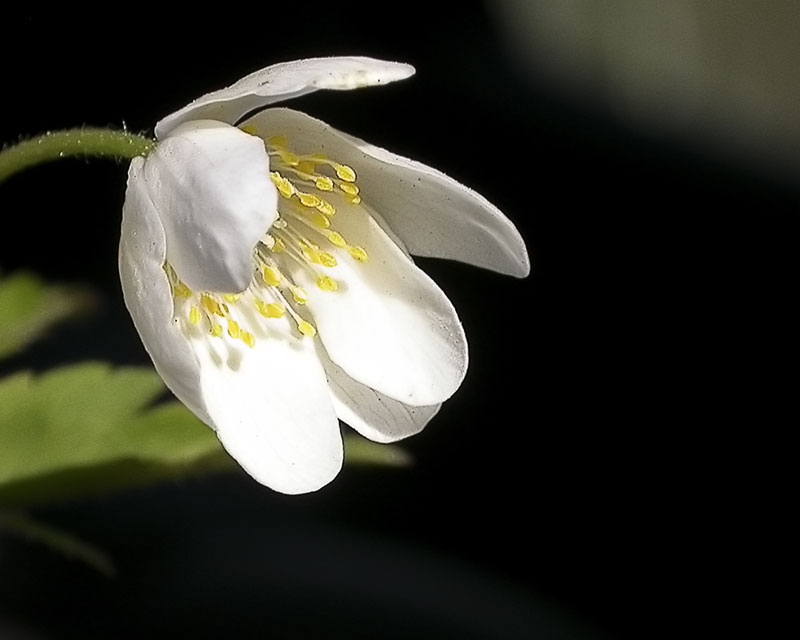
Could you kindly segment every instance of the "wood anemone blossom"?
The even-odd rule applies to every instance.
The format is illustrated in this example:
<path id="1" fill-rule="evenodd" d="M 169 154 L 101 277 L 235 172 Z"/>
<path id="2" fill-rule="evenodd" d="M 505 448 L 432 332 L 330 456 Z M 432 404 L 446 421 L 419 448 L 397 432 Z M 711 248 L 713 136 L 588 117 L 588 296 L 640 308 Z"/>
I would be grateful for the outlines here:
<path id="1" fill-rule="evenodd" d="M 419 432 L 460 385 L 467 371 L 467 344 L 460 320 L 445 293 L 412 261 L 412 255 L 454 259 L 522 278 L 530 271 L 525 245 L 513 224 L 486 199 L 440 172 L 347 135 L 303 113 L 284 108 L 257 109 L 320 89 L 351 89 L 408 78 L 415 70 L 409 65 L 366 58 L 344 57 L 302 60 L 266 67 L 221 90 L 205 95 L 156 124 L 157 146 L 148 156 L 131 161 L 122 224 L 119 264 L 124 300 L 145 347 L 165 383 L 184 404 L 216 432 L 224 447 L 254 479 L 280 492 L 295 494 L 317 490 L 335 478 L 344 460 L 338 419 L 374 441 L 392 442 Z"/>

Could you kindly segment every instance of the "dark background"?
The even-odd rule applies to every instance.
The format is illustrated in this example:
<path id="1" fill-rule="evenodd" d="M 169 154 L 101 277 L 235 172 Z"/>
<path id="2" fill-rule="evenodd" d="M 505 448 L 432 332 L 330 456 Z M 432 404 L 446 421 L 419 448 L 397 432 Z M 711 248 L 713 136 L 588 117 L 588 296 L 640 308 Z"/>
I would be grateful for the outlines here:
<path id="1" fill-rule="evenodd" d="M 505 211 L 523 233 L 533 261 L 533 274 L 522 282 L 455 263 L 421 260 L 459 309 L 471 346 L 471 369 L 461 389 L 422 434 L 404 443 L 417 463 L 405 470 L 346 468 L 331 485 L 315 495 L 285 498 L 257 485 L 244 475 L 202 479 L 38 510 L 34 516 L 69 529 L 109 551 L 120 574 L 111 582 L 90 570 L 23 541 L 3 540 L 0 549 L 0 636 L 41 638 L 132 637 L 426 637 L 637 638 L 714 630 L 720 619 L 689 623 L 695 613 L 709 613 L 731 535 L 716 535 L 717 516 L 733 504 L 740 515 L 761 502 L 750 481 L 762 463 L 757 436 L 781 421 L 778 401 L 788 384 L 777 370 L 783 362 L 791 247 L 788 220 L 800 200 L 797 182 L 638 128 L 596 103 L 577 100 L 528 72 L 507 45 L 503 31 L 482 3 L 464 2 L 450 12 L 404 3 L 401 9 L 354 4 L 219 7 L 209 14 L 172 16 L 133 7 L 127 16 L 24 11 L 4 21 L 1 140 L 82 124 L 149 130 L 161 116 L 268 63 L 318 55 L 357 54 L 411 62 L 418 69 L 415 78 L 386 87 L 348 92 L 319 92 L 290 103 L 345 131 L 436 167 L 477 190 Z M 40 368 L 91 357 L 147 366 L 148 360 L 122 305 L 115 262 L 126 167 L 103 161 L 71 161 L 35 169 L 0 186 L 0 268 L 29 268 L 54 281 L 87 283 L 103 295 L 98 319 L 65 329 L 13 364 Z"/>

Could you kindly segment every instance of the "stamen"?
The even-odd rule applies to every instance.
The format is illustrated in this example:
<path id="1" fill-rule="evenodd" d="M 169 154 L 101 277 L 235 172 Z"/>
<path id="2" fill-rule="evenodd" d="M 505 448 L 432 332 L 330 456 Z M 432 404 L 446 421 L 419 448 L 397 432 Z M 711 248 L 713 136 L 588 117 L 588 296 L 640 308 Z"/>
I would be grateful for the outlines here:
<path id="1" fill-rule="evenodd" d="M 303 305 L 308 302 L 308 296 L 304 289 L 298 286 L 294 285 L 290 285 L 289 288 L 292 294 L 293 299 L 299 304 Z"/>
<path id="2" fill-rule="evenodd" d="M 346 165 L 337 164 L 332 162 L 331 164 L 334 168 L 338 177 L 347 182 L 355 182 L 356 178 L 356 174 L 352 168 Z"/>
<path id="3" fill-rule="evenodd" d="M 191 298 L 193 294 L 191 290 L 182 282 L 178 281 L 173 287 L 173 295 L 186 299 Z"/>
<path id="4" fill-rule="evenodd" d="M 256 307 L 260 314 L 267 318 L 282 318 L 285 314 L 285 309 L 282 305 L 275 303 L 266 303 L 261 300 L 256 300 Z"/>
<path id="5" fill-rule="evenodd" d="M 350 196 L 356 196 L 359 192 L 359 188 L 355 184 L 344 182 L 338 185 L 341 191 Z"/>
<path id="6" fill-rule="evenodd" d="M 330 292 L 334 292 L 338 290 L 338 282 L 328 276 L 322 276 L 317 279 L 316 283 L 319 288 L 324 291 Z"/>
<path id="7" fill-rule="evenodd" d="M 342 248 L 346 248 L 347 244 L 345 240 L 341 234 L 335 231 L 331 231 L 326 234 L 325 235 L 330 242 L 337 247 Z"/>
<path id="8" fill-rule="evenodd" d="M 281 275 L 279 271 L 275 268 L 266 264 L 263 268 L 262 273 L 264 281 L 267 285 L 275 287 L 280 285 L 281 279 Z"/>
<path id="9" fill-rule="evenodd" d="M 356 260 L 365 264 L 368 260 L 368 256 L 365 249 L 359 246 L 349 246 L 348 249 L 349 254 Z"/>
<path id="10" fill-rule="evenodd" d="M 315 327 L 311 324 L 305 320 L 301 320 L 298 324 L 298 329 L 304 336 L 313 338 L 317 334 Z"/>
<path id="11" fill-rule="evenodd" d="M 200 297 L 201 305 L 208 313 L 224 317 L 226 314 L 224 307 L 217 302 L 207 293 L 203 293 Z"/>
<path id="12" fill-rule="evenodd" d="M 285 252 L 286 248 L 283 240 L 279 238 L 275 238 L 273 246 L 269 249 L 276 254 L 280 253 Z"/>

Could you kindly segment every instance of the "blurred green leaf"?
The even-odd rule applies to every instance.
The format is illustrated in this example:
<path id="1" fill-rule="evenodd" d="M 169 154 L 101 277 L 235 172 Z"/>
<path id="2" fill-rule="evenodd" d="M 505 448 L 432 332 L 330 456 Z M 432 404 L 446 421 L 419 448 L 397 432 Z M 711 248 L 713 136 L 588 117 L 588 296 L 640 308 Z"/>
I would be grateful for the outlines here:
<path id="1" fill-rule="evenodd" d="M 412 458 L 410 454 L 399 446 L 393 445 L 379 444 L 364 438 L 354 433 L 348 433 L 344 435 L 345 464 L 390 466 L 397 467 L 408 466 L 412 464 Z"/>
<path id="2" fill-rule="evenodd" d="M 93 306 L 94 299 L 86 290 L 74 287 L 47 285 L 36 276 L 25 271 L 0 278 L 0 358 L 5 358 L 18 352 L 43 335 L 56 324 L 85 312 Z"/>
<path id="3" fill-rule="evenodd" d="M 177 402 L 150 406 L 166 391 L 156 372 L 145 368 L 113 368 L 103 363 L 84 363 L 50 371 L 38 376 L 25 371 L 0 380 L 0 504 L 29 504 L 46 499 L 69 497 L 99 490 L 105 491 L 192 473 L 234 467 L 213 433 Z"/>
<path id="4" fill-rule="evenodd" d="M 224 451 L 214 434 L 177 401 L 153 405 L 166 390 L 156 372 L 148 368 L 113 368 L 108 364 L 91 362 L 52 370 L 37 376 L 27 372 L 18 373 L 0 380 L 0 505 L 30 505 L 114 490 L 197 474 L 238 469 L 238 465 Z M 408 455 L 397 447 L 373 443 L 353 434 L 344 437 L 347 463 L 400 466 L 409 462 Z"/>

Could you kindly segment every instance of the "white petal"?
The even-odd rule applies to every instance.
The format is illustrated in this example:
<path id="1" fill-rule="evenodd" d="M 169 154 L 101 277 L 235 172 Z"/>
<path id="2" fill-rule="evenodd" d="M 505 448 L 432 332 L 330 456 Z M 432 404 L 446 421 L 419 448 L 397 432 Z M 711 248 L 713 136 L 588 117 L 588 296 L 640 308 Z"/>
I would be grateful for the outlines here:
<path id="1" fill-rule="evenodd" d="M 201 387 L 210 417 L 216 426 L 217 434 L 227 451 L 255 479 L 277 491 L 289 494 L 303 493 L 317 490 L 332 480 L 342 467 L 343 451 L 340 431 L 328 390 L 325 374 L 311 340 L 292 337 L 286 319 L 270 321 L 268 332 L 251 323 L 256 340 L 252 349 L 236 341 L 225 338 L 195 341 L 195 350 L 201 365 Z"/>
<path id="2" fill-rule="evenodd" d="M 350 244 L 363 247 L 370 257 L 367 263 L 356 262 L 346 251 L 336 252 L 337 266 L 324 271 L 340 284 L 337 292 L 321 291 L 307 271 L 297 268 L 291 276 L 305 288 L 309 299 L 308 307 L 313 314 L 323 344 L 330 358 L 355 380 L 403 403 L 414 406 L 428 406 L 440 403 L 450 397 L 461 384 L 467 368 L 467 345 L 462 326 L 454 308 L 441 289 L 392 242 L 363 206 L 353 206 L 330 196 L 338 211 L 334 219 L 334 226 Z"/>
<path id="3" fill-rule="evenodd" d="M 182 122 L 197 119 L 213 119 L 233 124 L 243 116 L 255 109 L 280 101 L 304 95 L 320 89 L 346 90 L 392 82 L 410 77 L 414 72 L 414 68 L 407 64 L 377 60 L 365 57 L 330 57 L 307 59 L 276 64 L 257 71 L 239 80 L 229 87 L 204 95 L 182 109 L 162 119 L 155 127 L 156 138 L 161 138 Z"/>
<path id="4" fill-rule="evenodd" d="M 394 442 L 419 433 L 438 412 L 442 404 L 424 407 L 415 407 L 404 404 L 355 381 L 329 359 L 321 347 L 318 351 L 328 376 L 330 391 L 336 413 L 340 419 L 368 439 L 382 443 Z"/>
<path id="5" fill-rule="evenodd" d="M 145 160 L 144 175 L 149 195 L 160 217 L 166 236 L 166 258 L 179 276 L 191 289 L 233 293 L 240 292 L 248 286 L 252 277 L 252 255 L 256 244 L 277 217 L 277 192 L 269 177 L 269 159 L 261 140 L 226 124 L 210 121 L 191 121 L 174 130 Z"/>
<path id="6" fill-rule="evenodd" d="M 166 252 L 165 235 L 157 212 L 147 193 L 142 167 L 145 161 L 141 158 L 134 158 L 130 164 L 125 202 L 123 208 L 119 260 L 120 277 L 124 300 L 143 343 L 161 377 L 177 397 L 204 422 L 211 425 L 200 390 L 200 368 L 190 344 L 173 317 L 173 300 L 169 284 L 163 268 Z"/>
<path id="7" fill-rule="evenodd" d="M 457 260 L 517 277 L 526 277 L 530 271 L 530 263 L 524 242 L 515 226 L 504 214 L 481 195 L 431 167 L 399 156 L 338 131 L 325 123 L 300 112 L 282 108 L 274 108 L 262 112 L 247 120 L 246 124 L 255 126 L 258 135 L 265 137 L 281 135 L 286 137 L 293 151 L 300 153 L 324 152 L 328 156 L 350 166 L 356 171 L 363 198 L 381 215 L 413 255 Z"/>

